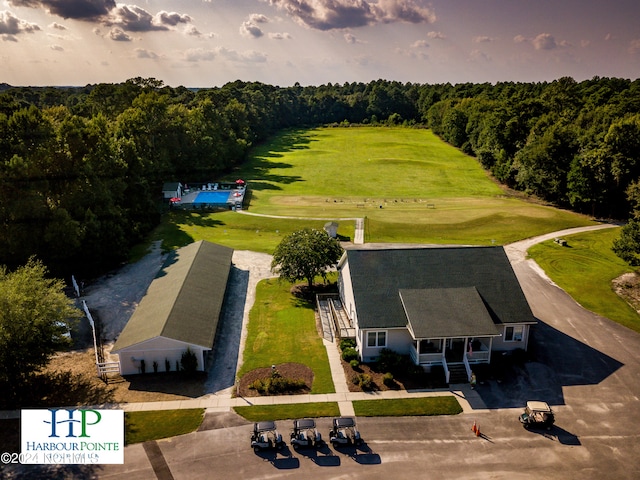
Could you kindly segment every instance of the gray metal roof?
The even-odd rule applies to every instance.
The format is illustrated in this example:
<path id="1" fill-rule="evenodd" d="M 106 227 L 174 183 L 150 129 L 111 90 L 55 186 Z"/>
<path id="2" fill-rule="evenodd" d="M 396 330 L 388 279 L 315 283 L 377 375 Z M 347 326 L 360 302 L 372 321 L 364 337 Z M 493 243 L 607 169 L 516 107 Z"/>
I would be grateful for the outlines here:
<path id="1" fill-rule="evenodd" d="M 208 348 L 212 347 L 223 302 L 234 249 L 204 241 L 200 241 L 179 249 L 169 255 L 165 263 L 155 278 L 113 347 L 114 352 L 157 337 L 162 337 Z"/>
<path id="2" fill-rule="evenodd" d="M 408 322 L 399 292 L 403 290 L 438 290 L 454 288 L 475 288 L 482 302 L 482 309 L 474 295 L 465 295 L 458 300 L 458 311 L 479 310 L 481 315 L 488 314 L 494 324 L 536 322 L 505 252 L 502 247 L 438 247 L 377 250 L 347 250 L 346 253 L 360 328 L 393 328 L 406 327 Z M 417 316 L 412 315 L 411 322 L 418 324 Z"/>

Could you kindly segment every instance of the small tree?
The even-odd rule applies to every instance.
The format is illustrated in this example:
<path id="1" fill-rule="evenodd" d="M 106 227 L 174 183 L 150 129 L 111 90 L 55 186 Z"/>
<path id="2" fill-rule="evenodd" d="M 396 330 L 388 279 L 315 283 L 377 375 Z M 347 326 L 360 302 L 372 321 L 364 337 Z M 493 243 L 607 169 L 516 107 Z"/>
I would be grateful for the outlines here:
<path id="1" fill-rule="evenodd" d="M 279 274 L 280 278 L 293 282 L 306 279 L 310 288 L 312 287 L 314 278 L 319 275 L 325 280 L 328 269 L 338 261 L 344 251 L 338 242 L 323 231 L 309 228 L 305 228 L 294 232 L 286 236 L 275 249 L 271 266 L 273 272 Z"/>
<path id="2" fill-rule="evenodd" d="M 73 306 L 73 301 L 65 295 L 63 281 L 56 279 L 47 278 L 47 268 L 39 261 L 31 259 L 27 264 L 10 273 L 0 265 L 0 386 L 6 398 L 10 398 L 18 392 L 28 378 L 42 369 L 54 353 L 68 346 L 71 341 L 66 334 L 70 324 L 81 316 L 81 312 Z"/>

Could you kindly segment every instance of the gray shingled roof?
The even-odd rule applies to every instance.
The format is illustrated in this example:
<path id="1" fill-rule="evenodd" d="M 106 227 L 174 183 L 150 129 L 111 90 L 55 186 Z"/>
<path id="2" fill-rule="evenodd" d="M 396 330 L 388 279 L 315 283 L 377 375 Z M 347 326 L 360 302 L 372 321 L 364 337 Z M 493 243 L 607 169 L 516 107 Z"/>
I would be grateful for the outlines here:
<path id="1" fill-rule="evenodd" d="M 208 348 L 212 347 L 223 302 L 233 254 L 232 249 L 205 241 L 200 241 L 179 249 L 171 254 L 159 272 L 114 345 L 114 352 L 157 337 L 162 337 Z"/>
<path id="2" fill-rule="evenodd" d="M 399 293 L 411 329 L 415 338 L 436 338 L 470 336 L 476 337 L 498 335 L 497 329 L 478 292 L 475 287 L 466 287 L 462 288 L 401 289 Z"/>
<path id="3" fill-rule="evenodd" d="M 360 328 L 393 328 L 406 327 L 408 322 L 399 294 L 400 290 L 437 290 L 453 288 L 475 288 L 484 306 L 482 310 L 489 315 L 494 324 L 536 322 L 509 261 L 502 247 L 440 247 L 436 248 L 421 248 L 378 250 L 347 250 L 346 252 Z M 466 295 L 460 299 L 459 311 L 480 308 L 474 295 Z M 413 323 L 418 324 L 417 316 L 412 316 Z"/>

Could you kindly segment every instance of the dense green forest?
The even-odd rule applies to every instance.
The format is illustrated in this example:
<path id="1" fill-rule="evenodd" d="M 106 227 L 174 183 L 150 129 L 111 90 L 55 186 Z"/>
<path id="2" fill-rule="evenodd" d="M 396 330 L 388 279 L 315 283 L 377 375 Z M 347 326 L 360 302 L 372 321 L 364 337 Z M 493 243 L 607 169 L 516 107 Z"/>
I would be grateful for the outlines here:
<path id="1" fill-rule="evenodd" d="M 131 246 L 140 241 L 159 221 L 161 210 L 160 186 L 165 180 L 204 181 L 220 177 L 242 162 L 250 148 L 283 128 L 325 125 L 375 124 L 430 128 L 447 142 L 474 156 L 502 183 L 563 207 L 598 217 L 627 219 L 635 206 L 626 193 L 637 191 L 640 174 L 640 80 L 596 78 L 578 83 L 569 77 L 542 83 L 455 84 L 424 85 L 380 80 L 371 82 L 285 87 L 238 81 L 210 89 L 171 88 L 156 79 L 135 78 L 120 84 L 102 84 L 73 88 L 0 86 L 0 263 L 14 268 L 36 255 L 58 276 L 74 272 L 88 277 L 124 261 Z"/>

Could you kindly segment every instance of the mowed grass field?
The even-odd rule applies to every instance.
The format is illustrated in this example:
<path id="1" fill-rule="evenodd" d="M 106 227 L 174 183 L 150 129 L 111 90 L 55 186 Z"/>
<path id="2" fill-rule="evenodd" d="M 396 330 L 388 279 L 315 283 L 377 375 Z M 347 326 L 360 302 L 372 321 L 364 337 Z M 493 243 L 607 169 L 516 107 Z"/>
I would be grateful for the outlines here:
<path id="1" fill-rule="evenodd" d="M 544 270 L 550 278 L 585 308 L 612 320 L 640 333 L 640 317 L 634 309 L 612 289 L 612 281 L 620 275 L 635 271 L 612 252 L 613 241 L 620 235 L 620 227 L 603 230 L 577 234 L 566 237 L 569 247 L 563 247 L 552 241 L 543 242 L 529 249 L 529 254 Z"/>
<path id="2" fill-rule="evenodd" d="M 227 212 L 209 213 L 171 213 L 161 228 L 161 236 L 169 249 L 197 240 L 205 239 L 239 249 L 247 249 L 271 253 L 284 235 L 304 226 L 319 228 L 329 219 L 339 221 L 339 235 L 353 239 L 353 218 L 366 217 L 365 242 L 461 244 L 503 244 L 559 229 L 592 224 L 587 217 L 524 200 L 507 192 L 490 178 L 477 161 L 443 142 L 427 129 L 375 127 L 352 127 L 348 128 L 322 128 L 282 132 L 263 145 L 255 147 L 247 162 L 226 180 L 242 178 L 248 181 L 250 191 L 246 213 L 308 219 L 278 219 Z"/>

